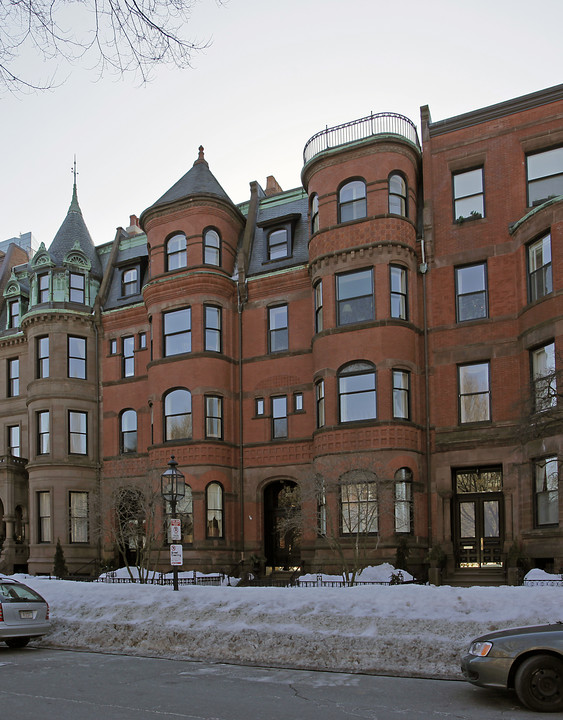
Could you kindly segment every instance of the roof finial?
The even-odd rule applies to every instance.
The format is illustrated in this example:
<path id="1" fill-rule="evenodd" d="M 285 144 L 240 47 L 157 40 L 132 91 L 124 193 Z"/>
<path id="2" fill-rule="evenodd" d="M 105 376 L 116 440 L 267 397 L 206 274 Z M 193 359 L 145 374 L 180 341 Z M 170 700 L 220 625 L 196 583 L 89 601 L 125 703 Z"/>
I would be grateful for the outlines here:
<path id="1" fill-rule="evenodd" d="M 68 212 L 81 212 L 78 202 L 77 193 L 77 177 L 78 173 L 76 167 L 76 155 L 74 155 L 74 159 L 73 168 L 70 170 L 73 174 L 73 192 L 71 204 Z"/>
<path id="2" fill-rule="evenodd" d="M 203 164 L 208 165 L 208 164 L 204 157 L 204 149 L 202 145 L 199 146 L 199 151 L 198 158 L 194 163 L 194 165 L 199 164 Z"/>

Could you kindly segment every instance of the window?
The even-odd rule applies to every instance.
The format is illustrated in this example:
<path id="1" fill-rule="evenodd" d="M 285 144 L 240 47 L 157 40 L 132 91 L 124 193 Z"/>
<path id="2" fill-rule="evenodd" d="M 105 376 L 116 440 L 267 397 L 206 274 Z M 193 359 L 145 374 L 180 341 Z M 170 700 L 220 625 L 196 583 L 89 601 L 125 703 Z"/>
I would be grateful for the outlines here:
<path id="1" fill-rule="evenodd" d="M 302 412 L 304 411 L 303 400 L 303 393 L 301 392 L 295 392 L 293 397 L 294 399 L 294 412 Z"/>
<path id="2" fill-rule="evenodd" d="M 41 491 L 37 493 L 38 507 L 38 543 L 51 543 L 51 500 L 49 491 Z"/>
<path id="3" fill-rule="evenodd" d="M 317 194 L 313 194 L 311 198 L 311 208 L 310 212 L 311 222 L 311 234 L 313 234 L 319 230 L 319 198 Z"/>
<path id="4" fill-rule="evenodd" d="M 341 485 L 341 531 L 343 535 L 378 533 L 378 517 L 377 486 L 376 482 L 368 482 L 350 483 L 346 482 Z"/>
<path id="5" fill-rule="evenodd" d="M 187 267 L 187 243 L 186 236 L 181 233 L 175 235 L 168 240 L 166 244 L 166 270 L 171 271 Z"/>
<path id="6" fill-rule="evenodd" d="M 19 424 L 14 426 L 9 426 L 7 430 L 8 430 L 8 446 L 9 454 L 15 457 L 21 457 L 21 437 Z"/>
<path id="7" fill-rule="evenodd" d="M 488 421 L 491 419 L 490 402 L 489 362 L 458 366 L 459 380 L 459 414 L 461 423 L 468 423 Z"/>
<path id="8" fill-rule="evenodd" d="M 143 332 L 139 333 L 139 348 L 142 349 L 146 349 L 147 347 L 147 336 L 146 332 Z"/>
<path id="9" fill-rule="evenodd" d="M 137 294 L 138 290 L 138 268 L 131 268 L 123 271 L 121 278 L 121 295 L 124 297 Z"/>
<path id="10" fill-rule="evenodd" d="M 87 455 L 87 413 L 79 411 L 69 411 L 69 454 L 76 454 Z"/>
<path id="11" fill-rule="evenodd" d="M 221 240 L 217 231 L 213 229 L 207 229 L 204 234 L 204 263 L 209 265 L 220 266 L 221 262 Z"/>
<path id="12" fill-rule="evenodd" d="M 367 269 L 338 275 L 336 276 L 337 292 L 337 322 L 339 326 L 372 320 L 374 319 L 373 269 Z"/>
<path id="13" fill-rule="evenodd" d="M 268 309 L 268 334 L 269 352 L 272 353 L 288 350 L 288 305 L 275 306 Z"/>
<path id="14" fill-rule="evenodd" d="M 468 219 L 480 218 L 485 216 L 484 205 L 483 168 L 481 167 L 475 169 L 454 174 L 453 179 L 454 213 L 454 221 L 462 221 Z"/>
<path id="15" fill-rule="evenodd" d="M 366 191 L 366 183 L 362 180 L 353 180 L 343 185 L 339 190 L 338 201 L 338 215 L 340 223 L 365 218 L 367 214 Z"/>
<path id="16" fill-rule="evenodd" d="M 191 307 L 164 313 L 163 316 L 164 338 L 164 356 L 169 356 L 191 352 Z"/>
<path id="17" fill-rule="evenodd" d="M 204 305 L 205 339 L 205 350 L 220 353 L 222 349 L 221 337 L 222 321 L 222 310 L 218 307 Z"/>
<path id="18" fill-rule="evenodd" d="M 81 274 L 71 272 L 69 278 L 69 301 L 84 304 L 85 302 L 85 276 Z"/>
<path id="19" fill-rule="evenodd" d="M 325 391 L 324 380 L 320 379 L 315 385 L 316 397 L 316 411 L 317 427 L 319 428 L 324 427 L 325 423 Z"/>
<path id="20" fill-rule="evenodd" d="M 45 303 L 49 301 L 50 297 L 50 290 L 49 273 L 43 273 L 37 276 L 37 291 L 38 295 L 37 299 L 38 303 Z"/>
<path id="21" fill-rule="evenodd" d="M 223 439 L 223 422 L 222 418 L 223 414 L 223 398 L 216 396 L 205 396 L 205 437 L 211 439 Z"/>
<path id="22" fill-rule="evenodd" d="M 37 420 L 37 455 L 50 454 L 50 424 L 49 411 L 39 411 L 36 416 Z"/>
<path id="23" fill-rule="evenodd" d="M 529 207 L 538 205 L 555 196 L 563 195 L 563 146 L 527 156 L 527 171 L 528 203 Z"/>
<path id="24" fill-rule="evenodd" d="M 86 379 L 86 339 L 72 336 L 68 336 L 68 377 L 73 378 Z"/>
<path id="25" fill-rule="evenodd" d="M 553 289 L 552 280 L 551 241 L 550 233 L 534 242 L 528 246 L 528 261 L 529 301 L 533 302 L 551 293 Z"/>
<path id="26" fill-rule="evenodd" d="M 557 525 L 559 521 L 558 473 L 558 461 L 557 457 L 548 457 L 536 462 L 535 465 L 535 494 L 536 526 L 551 525 Z"/>
<path id="27" fill-rule="evenodd" d="M 406 217 L 407 215 L 407 185 L 403 176 L 398 173 L 394 173 L 389 176 L 388 183 L 388 198 L 389 214 L 397 214 Z"/>
<path id="28" fill-rule="evenodd" d="M 120 425 L 120 454 L 137 453 L 137 414 L 135 410 L 128 409 L 121 412 Z"/>
<path id="29" fill-rule="evenodd" d="M 376 419 L 376 375 L 374 366 L 370 363 L 362 362 L 355 362 L 340 370 L 338 377 L 339 399 L 339 417 L 341 423 Z"/>
<path id="30" fill-rule="evenodd" d="M 320 477 L 316 482 L 317 510 L 318 526 L 317 531 L 319 536 L 326 537 L 327 533 L 327 514 L 326 491 L 324 478 Z"/>
<path id="31" fill-rule="evenodd" d="M 206 493 L 206 513 L 207 517 L 206 524 L 206 537 L 211 538 L 219 538 L 223 537 L 223 488 L 217 483 L 211 483 L 207 486 Z"/>
<path id="32" fill-rule="evenodd" d="M 81 492 L 71 491 L 69 494 L 69 511 L 70 543 L 87 543 L 89 539 L 88 516 L 88 492 Z"/>
<path id="33" fill-rule="evenodd" d="M 177 389 L 168 393 L 165 397 L 164 409 L 165 415 L 165 441 L 184 439 L 190 439 L 192 436 L 192 422 L 191 393 L 185 389 Z"/>
<path id="34" fill-rule="evenodd" d="M 125 378 L 134 376 L 135 372 L 135 367 L 134 350 L 135 340 L 134 336 L 127 336 L 122 338 L 122 377 Z"/>
<path id="35" fill-rule="evenodd" d="M 47 336 L 37 338 L 37 378 L 45 378 L 49 377 L 49 337 Z"/>
<path id="36" fill-rule="evenodd" d="M 408 319 L 407 292 L 407 269 L 401 266 L 390 265 L 390 285 L 391 317 L 406 320 Z"/>
<path id="37" fill-rule="evenodd" d="M 486 318 L 488 314 L 487 281 L 486 263 L 480 263 L 474 265 L 457 268 L 455 270 L 456 302 L 456 308 L 457 322 Z"/>
<path id="38" fill-rule="evenodd" d="M 264 415 L 265 411 L 265 407 L 264 398 L 255 398 L 255 414 L 256 416 L 260 416 Z"/>
<path id="39" fill-rule="evenodd" d="M 7 393 L 8 397 L 15 397 L 19 395 L 20 391 L 19 362 L 19 358 L 8 359 L 7 366 L 7 381 L 8 379 Z"/>
<path id="40" fill-rule="evenodd" d="M 268 235 L 268 256 L 269 260 L 276 260 L 288 257 L 289 253 L 289 249 L 288 232 L 286 228 L 271 231 Z"/>
<path id="41" fill-rule="evenodd" d="M 287 399 L 286 396 L 272 397 L 272 437 L 275 439 L 284 438 L 288 437 Z"/>
<path id="42" fill-rule="evenodd" d="M 317 334 L 323 330 L 323 303 L 322 280 L 319 280 L 314 287 L 315 331 Z"/>
<path id="43" fill-rule="evenodd" d="M 396 419 L 410 419 L 410 405 L 409 401 L 410 381 L 409 372 L 401 370 L 392 370 L 393 394 L 393 417 Z"/>
<path id="44" fill-rule="evenodd" d="M 8 322 L 7 327 L 11 329 L 19 328 L 20 322 L 20 304 L 19 300 L 12 300 L 8 302 Z"/>
<path id="45" fill-rule="evenodd" d="M 555 346 L 553 342 L 532 351 L 532 375 L 534 408 L 536 412 L 540 412 L 556 406 L 558 401 L 557 394 L 556 370 L 555 361 Z"/>
<path id="46" fill-rule="evenodd" d="M 109 342 L 109 349 L 110 355 L 114 355 L 117 354 L 117 339 L 111 339 Z"/>
<path id="47" fill-rule="evenodd" d="M 395 473 L 394 492 L 394 499 L 395 533 L 413 533 L 412 472 L 409 468 L 401 468 Z"/>

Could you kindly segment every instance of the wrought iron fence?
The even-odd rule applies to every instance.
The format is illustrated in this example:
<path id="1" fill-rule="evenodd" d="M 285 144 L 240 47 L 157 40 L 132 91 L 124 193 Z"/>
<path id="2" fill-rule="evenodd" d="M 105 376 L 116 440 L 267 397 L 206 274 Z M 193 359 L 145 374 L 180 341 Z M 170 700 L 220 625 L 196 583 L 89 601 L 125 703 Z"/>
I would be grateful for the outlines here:
<path id="1" fill-rule="evenodd" d="M 351 143 L 377 135 L 394 135 L 407 139 L 420 149 L 420 145 L 416 127 L 410 119 L 397 113 L 373 113 L 366 117 L 333 127 L 327 127 L 310 138 L 306 144 L 303 153 L 304 165 L 318 154 L 332 148 Z"/>

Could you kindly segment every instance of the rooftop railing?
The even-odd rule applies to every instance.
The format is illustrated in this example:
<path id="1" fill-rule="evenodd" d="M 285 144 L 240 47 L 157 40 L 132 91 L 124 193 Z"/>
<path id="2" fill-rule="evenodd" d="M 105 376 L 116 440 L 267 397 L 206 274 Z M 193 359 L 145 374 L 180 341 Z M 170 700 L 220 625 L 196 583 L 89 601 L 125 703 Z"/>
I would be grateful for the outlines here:
<path id="1" fill-rule="evenodd" d="M 317 155 L 329 149 L 356 142 L 371 137 L 379 135 L 394 135 L 404 138 L 420 148 L 416 126 L 408 117 L 395 113 L 373 113 L 366 117 L 340 125 L 320 131 L 310 138 L 306 144 L 303 153 L 304 165 Z"/>

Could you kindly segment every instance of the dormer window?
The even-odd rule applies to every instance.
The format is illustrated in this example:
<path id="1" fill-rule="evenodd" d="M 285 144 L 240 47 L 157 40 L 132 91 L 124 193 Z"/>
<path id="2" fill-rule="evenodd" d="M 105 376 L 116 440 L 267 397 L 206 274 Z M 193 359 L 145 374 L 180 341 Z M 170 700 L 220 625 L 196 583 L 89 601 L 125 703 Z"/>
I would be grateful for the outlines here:
<path id="1" fill-rule="evenodd" d="M 121 293 L 122 297 L 134 295 L 138 293 L 138 268 L 131 268 L 123 271 L 121 279 Z"/>
<path id="2" fill-rule="evenodd" d="M 269 260 L 276 260 L 288 257 L 289 251 L 288 232 L 286 228 L 271 231 L 268 236 L 268 252 Z"/>
<path id="3" fill-rule="evenodd" d="M 50 290 L 49 273 L 43 273 L 37 276 L 37 283 L 38 303 L 44 303 L 49 302 L 50 296 Z"/>
<path id="4" fill-rule="evenodd" d="M 83 304 L 85 303 L 85 276 L 81 274 L 71 272 L 69 279 L 69 301 Z"/>
<path id="5" fill-rule="evenodd" d="M 12 300 L 8 302 L 8 318 L 7 327 L 11 329 L 19 328 L 20 322 L 20 300 Z"/>

